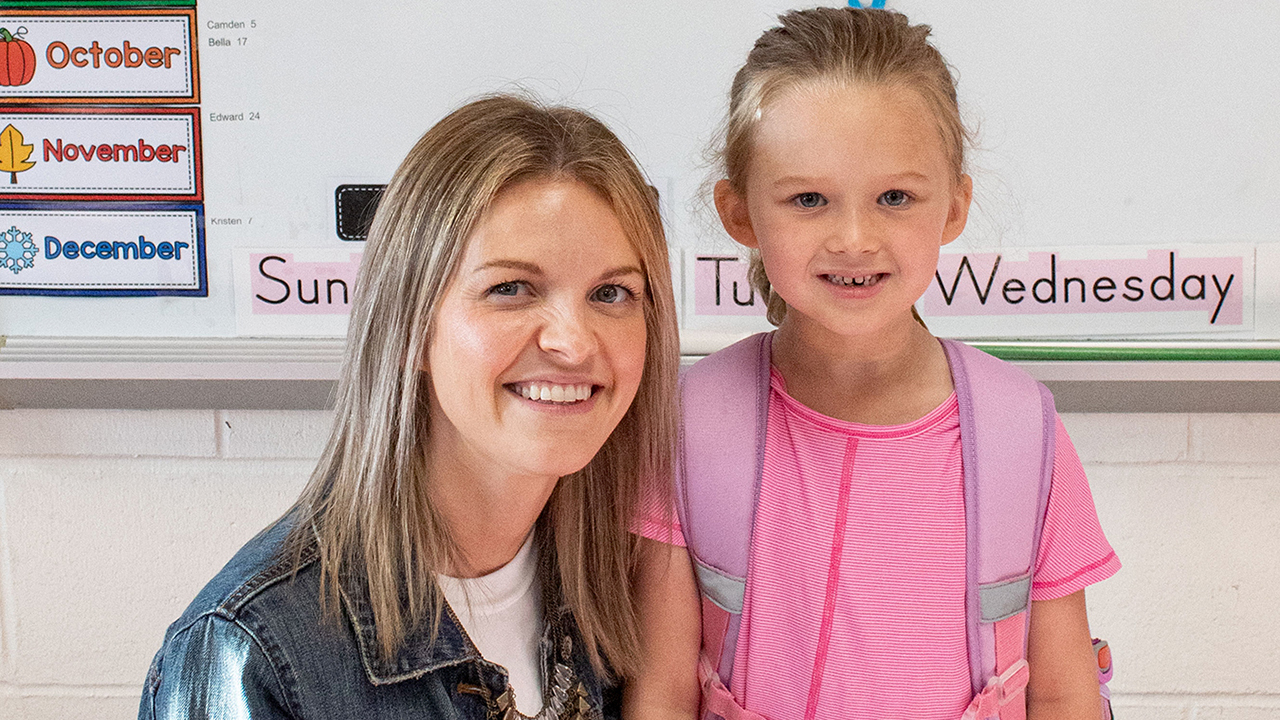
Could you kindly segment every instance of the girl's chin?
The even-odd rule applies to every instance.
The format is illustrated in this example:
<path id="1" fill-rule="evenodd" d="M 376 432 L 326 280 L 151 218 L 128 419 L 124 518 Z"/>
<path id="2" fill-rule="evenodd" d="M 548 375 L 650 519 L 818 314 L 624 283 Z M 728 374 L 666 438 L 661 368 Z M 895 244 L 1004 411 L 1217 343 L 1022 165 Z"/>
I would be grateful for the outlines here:
<path id="1" fill-rule="evenodd" d="M 815 330 L 821 335 L 828 335 L 851 340 L 866 340 L 873 341 L 924 328 L 914 318 L 911 307 L 889 313 L 881 312 L 879 308 L 861 308 L 857 310 L 826 306 L 817 312 L 806 314 L 793 307 L 788 313 L 784 326 L 790 324 L 799 329 Z"/>

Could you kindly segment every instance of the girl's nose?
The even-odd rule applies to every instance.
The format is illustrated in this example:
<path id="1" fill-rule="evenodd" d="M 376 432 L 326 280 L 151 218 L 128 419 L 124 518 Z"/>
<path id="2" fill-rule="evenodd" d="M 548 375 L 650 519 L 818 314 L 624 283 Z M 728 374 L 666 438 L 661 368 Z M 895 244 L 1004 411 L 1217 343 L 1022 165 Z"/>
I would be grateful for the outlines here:
<path id="1" fill-rule="evenodd" d="M 556 307 L 549 313 L 539 334 L 538 341 L 541 350 L 555 356 L 561 362 L 567 365 L 574 366 L 584 364 L 598 351 L 598 341 L 594 330 L 587 315 L 587 310 L 573 307 Z"/>
<path id="2" fill-rule="evenodd" d="M 839 217 L 832 227 L 825 248 L 832 253 L 867 253 L 877 251 L 880 246 L 880 235 L 873 221 L 865 213 L 849 212 Z"/>

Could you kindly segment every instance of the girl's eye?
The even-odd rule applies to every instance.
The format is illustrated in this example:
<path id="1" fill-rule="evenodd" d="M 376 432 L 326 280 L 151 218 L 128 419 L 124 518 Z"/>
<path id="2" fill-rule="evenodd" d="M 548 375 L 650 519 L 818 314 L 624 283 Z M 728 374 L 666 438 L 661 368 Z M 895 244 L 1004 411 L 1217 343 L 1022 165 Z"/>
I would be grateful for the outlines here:
<path id="1" fill-rule="evenodd" d="M 616 304 L 625 302 L 633 298 L 636 295 L 631 290 L 621 285 L 615 284 L 610 284 L 599 287 L 593 294 L 593 297 L 596 301 L 608 304 Z"/>
<path id="2" fill-rule="evenodd" d="M 798 206 L 803 208 L 810 209 L 820 207 L 827 204 L 827 200 L 822 194 L 814 192 L 805 192 L 797 195 L 792 198 L 792 202 Z"/>
<path id="3" fill-rule="evenodd" d="M 900 190 L 889 190 L 882 194 L 878 200 L 882 204 L 891 207 L 899 207 L 905 204 L 910 198 L 906 193 Z"/>

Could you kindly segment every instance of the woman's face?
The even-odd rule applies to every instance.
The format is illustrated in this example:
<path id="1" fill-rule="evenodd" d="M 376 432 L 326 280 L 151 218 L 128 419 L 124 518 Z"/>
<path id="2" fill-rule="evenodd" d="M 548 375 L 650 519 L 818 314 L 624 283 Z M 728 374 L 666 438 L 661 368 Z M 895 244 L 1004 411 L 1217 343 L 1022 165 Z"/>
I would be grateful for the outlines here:
<path id="1" fill-rule="evenodd" d="M 646 359 L 645 277 L 640 259 L 607 201 L 578 181 L 540 179 L 516 184 L 499 194 L 469 238 L 457 272 L 441 299 L 426 362 L 432 387 L 430 424 L 431 454 L 479 476 L 563 476 L 583 468 L 598 451 L 633 401 Z"/>

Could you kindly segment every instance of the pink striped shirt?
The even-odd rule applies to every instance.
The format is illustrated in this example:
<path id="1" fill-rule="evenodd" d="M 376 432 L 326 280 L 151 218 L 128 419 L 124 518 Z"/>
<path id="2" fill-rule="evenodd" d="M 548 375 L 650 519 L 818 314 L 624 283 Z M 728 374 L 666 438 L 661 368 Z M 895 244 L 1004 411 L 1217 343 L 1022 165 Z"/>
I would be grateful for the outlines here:
<path id="1" fill-rule="evenodd" d="M 789 396 L 779 373 L 773 371 L 763 475 L 749 564 L 749 579 L 730 689 L 745 708 L 775 720 L 823 718 L 909 718 L 956 720 L 971 700 L 964 607 L 965 573 L 965 529 L 958 407 L 955 396 L 915 422 L 894 426 L 872 426 L 842 421 L 817 413 Z M 1033 601 L 1064 597 L 1117 572 L 1120 563 L 1102 533 L 1082 466 L 1059 419 L 1051 490 L 1032 591 Z M 661 541 L 671 537 L 668 528 L 649 522 L 643 534 Z"/>

